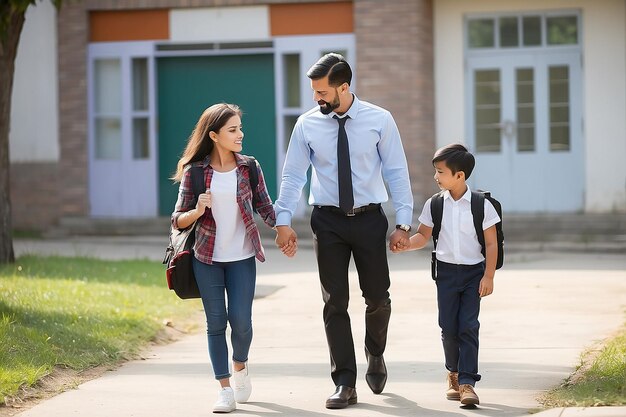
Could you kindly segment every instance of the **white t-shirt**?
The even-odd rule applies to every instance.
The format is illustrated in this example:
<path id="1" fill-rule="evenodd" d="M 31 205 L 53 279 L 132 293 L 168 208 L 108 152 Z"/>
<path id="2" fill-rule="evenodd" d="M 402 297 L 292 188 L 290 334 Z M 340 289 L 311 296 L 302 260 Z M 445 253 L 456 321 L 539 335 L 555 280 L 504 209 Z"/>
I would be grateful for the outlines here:
<path id="1" fill-rule="evenodd" d="M 254 249 L 245 232 L 245 227 L 237 201 L 237 168 L 227 172 L 219 172 L 214 170 L 211 183 L 211 210 L 216 223 L 216 229 L 215 246 L 213 256 L 213 261 L 222 262 L 228 262 L 241 260 L 254 256 Z"/>
<path id="2" fill-rule="evenodd" d="M 468 186 L 466 193 L 457 201 L 452 198 L 449 191 L 444 192 L 443 217 L 436 250 L 436 256 L 439 261 L 453 264 L 474 265 L 486 260 L 481 252 L 481 247 L 474 226 L 471 210 L 471 191 Z M 492 203 L 485 199 L 484 210 L 483 231 L 501 221 Z M 428 227 L 434 226 L 430 209 L 431 199 L 427 199 L 418 221 Z"/>

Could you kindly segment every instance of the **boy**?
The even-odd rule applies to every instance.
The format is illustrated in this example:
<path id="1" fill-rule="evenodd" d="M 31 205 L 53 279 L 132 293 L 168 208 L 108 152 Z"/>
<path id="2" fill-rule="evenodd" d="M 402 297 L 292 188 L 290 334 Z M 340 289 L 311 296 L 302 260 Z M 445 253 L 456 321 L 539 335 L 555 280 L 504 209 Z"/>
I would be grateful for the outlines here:
<path id="1" fill-rule="evenodd" d="M 501 220 L 492 204 L 486 198 L 483 224 L 485 247 L 485 257 L 481 252 L 481 247 L 474 227 L 471 209 L 471 191 L 466 183 L 475 165 L 474 157 L 462 144 L 451 144 L 437 150 L 432 160 L 435 170 L 434 180 L 444 192 L 443 216 L 436 251 L 436 278 L 439 319 L 445 358 L 445 366 L 448 371 L 446 398 L 459 401 L 464 405 L 479 405 L 479 399 L 474 390 L 474 384 L 482 378 L 478 373 L 478 346 L 480 298 L 492 294 L 497 255 L 496 223 Z M 431 215 L 431 198 L 425 204 L 419 218 L 420 224 L 416 233 L 410 238 L 408 245 L 402 241 L 391 247 L 393 252 L 422 249 L 431 237 L 434 224 Z"/>

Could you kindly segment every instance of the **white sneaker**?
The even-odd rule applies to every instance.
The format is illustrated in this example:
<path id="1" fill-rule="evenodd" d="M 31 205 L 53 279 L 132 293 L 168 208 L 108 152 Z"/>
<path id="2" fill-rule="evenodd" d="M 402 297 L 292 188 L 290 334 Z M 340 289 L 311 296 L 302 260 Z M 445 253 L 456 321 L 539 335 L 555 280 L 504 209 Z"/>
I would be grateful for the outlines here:
<path id="1" fill-rule="evenodd" d="M 218 399 L 213 408 L 213 413 L 228 413 L 234 411 L 236 408 L 236 402 L 235 402 L 233 389 L 230 387 L 223 387 L 218 393 Z"/>
<path id="2" fill-rule="evenodd" d="M 250 396 L 252 391 L 252 387 L 250 377 L 248 371 L 248 367 L 247 363 L 245 368 L 239 371 L 235 371 L 233 374 L 234 390 L 234 397 L 237 403 L 243 403 L 247 402 Z"/>

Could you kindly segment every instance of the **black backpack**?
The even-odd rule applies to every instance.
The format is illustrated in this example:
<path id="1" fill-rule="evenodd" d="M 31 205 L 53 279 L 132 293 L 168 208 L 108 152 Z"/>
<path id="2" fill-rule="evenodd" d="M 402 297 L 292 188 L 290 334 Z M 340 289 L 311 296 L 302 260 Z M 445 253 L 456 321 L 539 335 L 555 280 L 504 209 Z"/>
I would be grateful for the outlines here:
<path id="1" fill-rule="evenodd" d="M 504 261 L 504 237 L 502 223 L 503 220 L 501 203 L 492 196 L 490 192 L 481 190 L 472 191 L 471 202 L 471 209 L 474 225 L 481 248 L 481 252 L 485 257 L 485 249 L 484 232 L 482 228 L 482 224 L 484 219 L 484 199 L 489 200 L 494 207 L 501 220 L 496 224 L 497 242 L 497 256 L 496 269 L 500 269 Z M 433 244 L 436 249 L 443 213 L 443 198 L 444 190 L 432 196 L 430 205 L 432 218 L 434 224 L 432 232 Z M 435 256 L 433 252 L 433 261 Z"/>

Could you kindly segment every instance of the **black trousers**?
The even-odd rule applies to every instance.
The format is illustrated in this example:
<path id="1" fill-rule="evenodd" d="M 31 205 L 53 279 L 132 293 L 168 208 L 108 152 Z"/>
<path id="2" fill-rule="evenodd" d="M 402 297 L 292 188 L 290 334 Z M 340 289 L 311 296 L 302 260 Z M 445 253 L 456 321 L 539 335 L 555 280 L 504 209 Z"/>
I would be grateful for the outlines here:
<path id="1" fill-rule="evenodd" d="M 350 318 L 348 312 L 349 295 L 348 272 L 350 259 L 353 255 L 358 274 L 360 288 L 366 304 L 365 321 L 366 330 L 365 347 L 371 354 L 377 356 L 383 354 L 386 344 L 388 325 L 391 312 L 391 303 L 388 291 L 390 284 L 386 247 L 386 238 L 388 222 L 382 208 L 358 214 L 352 217 L 315 207 L 311 217 L 311 224 L 324 304 L 323 315 L 331 362 L 331 375 L 335 385 L 346 385 L 355 388 L 357 370 Z"/>

